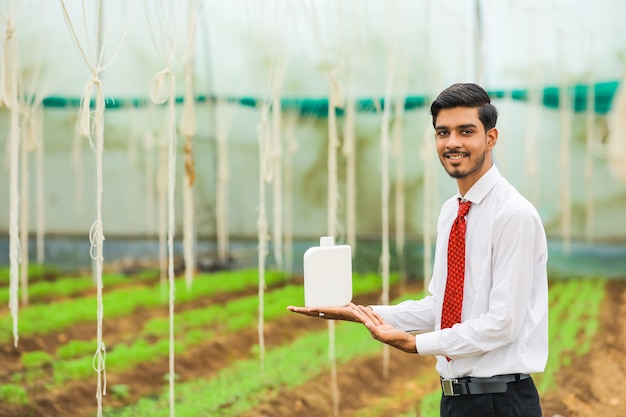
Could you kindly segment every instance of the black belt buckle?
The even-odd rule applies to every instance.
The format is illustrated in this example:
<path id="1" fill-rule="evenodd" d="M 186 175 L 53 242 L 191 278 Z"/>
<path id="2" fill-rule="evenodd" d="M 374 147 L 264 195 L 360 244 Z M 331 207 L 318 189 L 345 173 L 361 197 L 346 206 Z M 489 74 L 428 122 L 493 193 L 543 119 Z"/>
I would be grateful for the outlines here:
<path id="1" fill-rule="evenodd" d="M 461 394 L 458 392 L 454 393 L 454 385 L 459 381 L 456 379 L 445 379 L 441 378 L 441 384 L 444 396 L 458 396 Z"/>

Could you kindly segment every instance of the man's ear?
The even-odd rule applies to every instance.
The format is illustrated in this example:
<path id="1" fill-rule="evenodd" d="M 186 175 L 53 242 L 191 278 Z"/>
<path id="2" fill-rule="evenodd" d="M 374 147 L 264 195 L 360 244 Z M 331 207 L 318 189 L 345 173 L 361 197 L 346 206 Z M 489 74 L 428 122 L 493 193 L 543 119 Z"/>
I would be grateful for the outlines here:
<path id="1" fill-rule="evenodd" d="M 487 149 L 489 150 L 493 149 L 493 148 L 497 142 L 498 138 L 498 130 L 494 127 L 488 131 L 487 132 Z"/>

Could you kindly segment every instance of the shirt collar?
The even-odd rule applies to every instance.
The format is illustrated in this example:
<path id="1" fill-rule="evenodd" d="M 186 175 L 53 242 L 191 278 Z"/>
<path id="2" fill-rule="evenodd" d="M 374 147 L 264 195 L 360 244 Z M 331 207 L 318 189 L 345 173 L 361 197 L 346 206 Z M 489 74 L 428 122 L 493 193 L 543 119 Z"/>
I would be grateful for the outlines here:
<path id="1" fill-rule="evenodd" d="M 475 204 L 479 204 L 500 179 L 502 176 L 494 163 L 491 168 L 469 189 L 465 196 L 461 196 L 460 192 L 457 189 L 457 198 L 461 198 L 463 201 L 468 200 Z"/>

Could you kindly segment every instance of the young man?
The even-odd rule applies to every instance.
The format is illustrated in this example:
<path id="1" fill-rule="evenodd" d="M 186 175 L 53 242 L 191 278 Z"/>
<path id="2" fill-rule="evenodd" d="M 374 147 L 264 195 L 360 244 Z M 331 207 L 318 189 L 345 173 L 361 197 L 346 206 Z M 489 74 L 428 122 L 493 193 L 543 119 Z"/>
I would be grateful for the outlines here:
<path id="1" fill-rule="evenodd" d="M 292 312 L 328 319 L 355 321 L 364 324 L 375 339 L 408 353 L 437 356 L 436 368 L 441 377 L 442 395 L 440 411 L 442 417 L 492 416 L 542 417 L 539 397 L 530 374 L 543 371 L 547 362 L 548 348 L 547 246 L 544 228 L 536 209 L 502 177 L 492 159 L 492 151 L 498 139 L 497 112 L 485 90 L 475 84 L 455 84 L 443 91 L 431 105 L 437 152 L 445 171 L 457 181 L 458 193 L 444 203 L 439 216 L 433 275 L 425 299 L 407 301 L 391 306 L 348 306 L 324 308 L 287 307 Z"/>

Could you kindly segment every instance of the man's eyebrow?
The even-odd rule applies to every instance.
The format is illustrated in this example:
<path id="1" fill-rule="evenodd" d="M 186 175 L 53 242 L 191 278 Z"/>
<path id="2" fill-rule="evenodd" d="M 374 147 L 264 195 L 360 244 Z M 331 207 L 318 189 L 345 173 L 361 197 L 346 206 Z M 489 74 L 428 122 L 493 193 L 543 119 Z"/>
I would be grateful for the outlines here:
<path id="1" fill-rule="evenodd" d="M 478 127 L 476 126 L 478 125 L 471 123 L 467 124 L 463 124 L 456 127 L 459 129 L 474 128 Z"/>
<path id="2" fill-rule="evenodd" d="M 454 127 L 454 129 L 459 129 L 476 128 L 477 126 L 478 125 L 471 123 L 467 123 L 469 124 L 462 124 Z M 450 130 L 450 127 L 442 125 L 435 127 L 435 130 Z"/>

